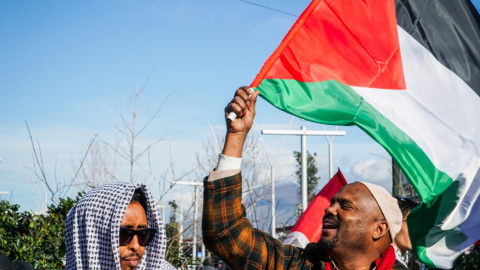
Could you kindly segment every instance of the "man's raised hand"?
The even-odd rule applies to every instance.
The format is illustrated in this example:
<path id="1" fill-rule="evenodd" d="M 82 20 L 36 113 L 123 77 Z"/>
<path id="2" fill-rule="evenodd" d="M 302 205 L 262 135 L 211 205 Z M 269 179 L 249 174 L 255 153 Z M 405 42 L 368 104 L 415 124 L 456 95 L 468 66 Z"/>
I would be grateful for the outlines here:
<path id="1" fill-rule="evenodd" d="M 223 154 L 232 157 L 241 157 L 244 142 L 249 131 L 253 123 L 253 120 L 255 116 L 255 106 L 257 97 L 260 92 L 258 91 L 254 91 L 249 87 L 244 86 L 236 90 L 234 97 L 230 103 L 225 108 L 225 116 L 227 128 L 227 134 Z M 232 122 L 227 117 L 230 112 L 235 112 L 237 116 Z"/>

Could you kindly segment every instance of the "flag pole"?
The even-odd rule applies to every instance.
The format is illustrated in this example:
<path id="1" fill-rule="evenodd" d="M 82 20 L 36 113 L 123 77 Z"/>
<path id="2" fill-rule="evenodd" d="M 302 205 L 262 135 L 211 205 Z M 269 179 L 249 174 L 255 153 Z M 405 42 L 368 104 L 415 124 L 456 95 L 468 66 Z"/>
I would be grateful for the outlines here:
<path id="1" fill-rule="evenodd" d="M 308 205 L 308 201 L 307 182 L 307 157 L 306 136 L 306 127 L 302 125 L 301 130 L 304 132 L 301 136 L 301 195 L 302 211 L 303 213 L 306 209 Z"/>

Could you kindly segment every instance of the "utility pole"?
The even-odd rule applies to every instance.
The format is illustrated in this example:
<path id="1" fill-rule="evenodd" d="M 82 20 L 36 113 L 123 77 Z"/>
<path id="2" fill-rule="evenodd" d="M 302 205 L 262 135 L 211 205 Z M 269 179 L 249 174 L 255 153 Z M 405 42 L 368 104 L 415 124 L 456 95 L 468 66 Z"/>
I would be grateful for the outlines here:
<path id="1" fill-rule="evenodd" d="M 259 138 L 259 139 L 262 143 L 263 148 L 267 157 L 268 162 L 270 163 L 271 169 L 270 173 L 271 187 L 271 215 L 272 213 L 271 222 L 271 234 L 274 238 L 278 237 L 276 235 L 276 220 L 275 189 L 275 177 L 274 170 L 276 158 L 276 154 L 275 157 L 273 161 L 271 159 L 266 148 L 265 143 L 257 126 L 255 120 L 253 123 L 258 134 Z M 288 127 L 288 129 L 289 129 L 294 119 L 293 115 L 292 118 Z M 284 139 L 281 145 L 278 149 L 278 151 L 280 150 L 283 145 L 285 138 Z"/>
<path id="2" fill-rule="evenodd" d="M 204 184 L 197 181 L 196 182 L 178 181 L 173 181 L 172 184 L 176 184 L 191 185 L 195 186 L 194 205 L 194 218 L 193 231 L 194 229 L 193 236 L 192 259 L 193 260 L 191 261 L 196 260 L 197 252 L 197 227 L 196 223 L 198 216 L 197 197 L 198 199 L 198 187 Z"/>
<path id="3" fill-rule="evenodd" d="M 167 224 L 167 221 L 165 219 L 165 209 L 162 204 L 157 204 L 157 211 L 159 212 L 161 211 L 161 217 L 163 221 L 165 228 Z M 158 211 L 159 209 L 160 211 Z"/>
<path id="4" fill-rule="evenodd" d="M 329 179 L 332 179 L 333 177 L 333 152 L 332 147 L 334 136 L 329 137 L 328 135 L 325 135 L 325 137 L 328 143 L 329 147 Z M 323 124 L 322 123 L 322 128 L 324 132 L 325 130 L 325 128 Z M 339 126 L 336 126 L 335 131 L 337 131 L 338 127 Z"/>
<path id="5" fill-rule="evenodd" d="M 180 203 L 179 221 L 179 251 L 182 252 L 183 236 L 183 224 L 184 220 L 183 211 L 183 199 Z"/>
<path id="6" fill-rule="evenodd" d="M 198 215 L 198 213 L 197 200 L 199 196 L 198 191 L 198 186 L 202 186 L 203 184 L 198 175 L 197 174 L 196 169 L 199 167 L 194 167 L 184 146 L 182 142 L 182 147 L 183 149 L 188 162 L 192 169 L 195 175 L 195 182 L 184 182 L 178 181 L 174 183 L 193 185 L 195 186 L 195 194 L 194 201 L 195 199 L 194 208 L 195 206 L 194 213 L 194 225 L 193 223 L 194 233 L 193 238 L 194 244 L 192 252 L 194 253 L 191 260 L 195 260 L 197 256 L 197 227 L 196 223 Z M 203 243 L 203 238 L 201 248 L 202 256 L 205 257 L 205 247 Z M 212 133 L 213 135 L 213 131 L 211 128 Z"/>
<path id="7" fill-rule="evenodd" d="M 271 226 L 271 234 L 275 239 L 276 237 L 276 219 L 275 215 L 276 215 L 275 203 L 275 199 L 274 174 L 274 161 L 271 160 L 266 148 L 264 141 L 259 132 L 259 130 L 254 120 L 253 124 L 254 123 L 255 128 L 259 134 L 259 138 L 261 142 L 267 157 L 267 159 L 271 167 L 271 209 L 272 213 Z"/>
<path id="8" fill-rule="evenodd" d="M 303 213 L 306 209 L 308 204 L 307 201 L 307 151 L 306 140 L 307 136 L 342 136 L 346 135 L 346 131 L 321 131 L 317 130 L 307 131 L 306 127 L 302 125 L 301 130 L 262 130 L 262 134 L 271 135 L 294 135 L 301 136 L 301 167 L 302 175 L 301 180 L 302 208 Z M 330 154 L 330 164 L 334 163 L 331 159 L 332 156 Z"/>

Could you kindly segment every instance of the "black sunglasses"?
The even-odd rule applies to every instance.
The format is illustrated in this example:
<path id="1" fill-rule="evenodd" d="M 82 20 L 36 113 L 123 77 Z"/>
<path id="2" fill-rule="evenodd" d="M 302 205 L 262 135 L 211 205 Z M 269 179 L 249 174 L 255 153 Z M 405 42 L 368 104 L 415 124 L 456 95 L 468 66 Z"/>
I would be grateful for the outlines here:
<path id="1" fill-rule="evenodd" d="M 132 229 L 128 228 L 122 228 L 121 226 L 120 230 L 119 245 L 121 246 L 125 246 L 129 244 L 132 240 L 135 235 L 137 235 L 139 245 L 142 246 L 147 246 L 151 243 L 154 238 L 157 231 L 157 230 L 153 228 L 149 228 L 137 230 Z"/>

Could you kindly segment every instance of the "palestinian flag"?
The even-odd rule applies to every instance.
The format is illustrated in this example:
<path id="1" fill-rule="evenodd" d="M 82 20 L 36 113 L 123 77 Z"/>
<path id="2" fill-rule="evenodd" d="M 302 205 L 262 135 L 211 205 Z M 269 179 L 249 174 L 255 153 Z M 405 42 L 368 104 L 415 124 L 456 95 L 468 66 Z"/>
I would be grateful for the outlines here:
<path id="1" fill-rule="evenodd" d="M 286 245 L 292 245 L 303 248 L 310 242 L 318 242 L 321 236 L 323 225 L 323 218 L 325 213 L 325 209 L 330 206 L 330 202 L 334 195 L 347 183 L 339 168 L 338 171 L 326 185 L 322 189 L 309 204 L 306 210 L 302 214 L 282 243 Z"/>
<path id="2" fill-rule="evenodd" d="M 314 0 L 299 18 L 277 49 L 267 61 L 251 86 L 261 91 L 261 96 L 278 108 L 306 120 L 333 125 L 357 125 L 384 147 L 398 163 L 424 202 L 409 215 L 410 234 L 417 253 L 422 261 L 431 266 L 449 269 L 458 255 L 480 238 L 480 17 L 469 0 Z"/>

